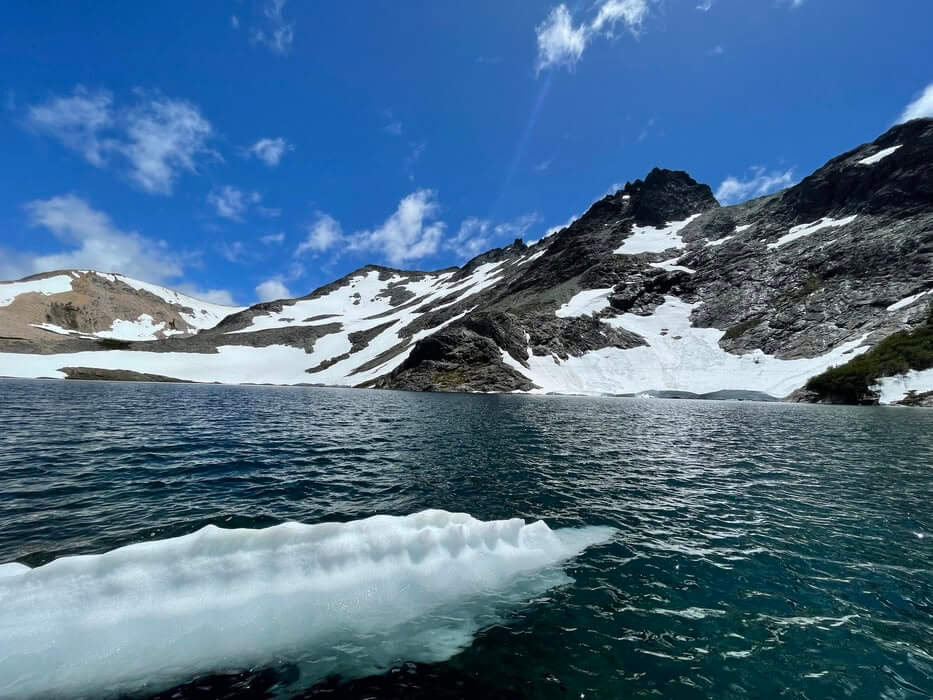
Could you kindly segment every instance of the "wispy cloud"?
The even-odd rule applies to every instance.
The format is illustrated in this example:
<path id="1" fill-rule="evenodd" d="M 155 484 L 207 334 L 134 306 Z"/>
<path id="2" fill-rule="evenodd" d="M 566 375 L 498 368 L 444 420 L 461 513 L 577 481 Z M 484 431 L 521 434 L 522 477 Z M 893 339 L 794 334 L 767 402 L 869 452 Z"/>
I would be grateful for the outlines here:
<path id="1" fill-rule="evenodd" d="M 147 192 L 169 194 L 180 171 L 196 172 L 196 157 L 209 151 L 205 144 L 213 131 L 210 124 L 193 104 L 183 100 L 174 100 L 155 95 L 146 97 L 126 114 L 126 134 L 128 141 L 119 148 L 130 161 L 130 177 Z"/>
<path id="2" fill-rule="evenodd" d="M 279 279 L 270 279 L 261 283 L 255 287 L 255 292 L 259 301 L 264 302 L 282 299 L 292 298 L 292 294 L 283 282 Z"/>
<path id="3" fill-rule="evenodd" d="M 913 101 L 906 106 L 897 122 L 902 123 L 913 119 L 933 117 L 933 83 L 930 83 Z"/>
<path id="4" fill-rule="evenodd" d="M 723 204 L 732 204 L 768 194 L 792 185 L 795 181 L 793 169 L 768 171 L 764 167 L 756 166 L 751 168 L 744 178 L 739 178 L 732 176 L 727 177 L 718 187 L 715 194 L 716 199 Z"/>
<path id="5" fill-rule="evenodd" d="M 427 141 L 419 141 L 410 143 L 410 151 L 404 162 L 404 171 L 408 172 L 408 177 L 410 181 L 414 181 L 414 169 L 420 160 L 427 148 Z"/>
<path id="6" fill-rule="evenodd" d="M 532 225 L 538 222 L 539 218 L 537 214 L 528 214 L 512 221 L 497 224 L 489 220 L 472 217 L 465 220 L 461 223 L 456 235 L 445 242 L 444 247 L 454 252 L 464 260 L 472 258 L 481 253 L 503 243 L 511 243 L 510 239 L 523 238 Z"/>
<path id="7" fill-rule="evenodd" d="M 281 137 L 274 138 L 262 138 L 258 140 L 253 144 L 245 149 L 245 155 L 255 157 L 263 162 L 270 167 L 274 167 L 278 165 L 283 157 L 286 153 L 294 150 L 294 146 Z"/>
<path id="8" fill-rule="evenodd" d="M 223 242 L 219 247 L 221 255 L 228 261 L 232 263 L 239 262 L 245 252 L 245 247 L 242 241 L 235 241 L 231 242 Z"/>
<path id="9" fill-rule="evenodd" d="M 635 35 L 639 32 L 649 12 L 649 0 L 601 0 L 597 4 L 595 16 L 575 26 L 570 9 L 563 3 L 552 8 L 546 19 L 535 28 L 538 49 L 537 72 L 554 67 L 573 68 L 582 56 L 586 47 L 593 37 L 603 34 L 608 36 L 612 36 L 619 22 Z"/>
<path id="10" fill-rule="evenodd" d="M 239 19 L 236 15 L 232 15 L 230 18 L 230 23 L 232 28 L 236 30 L 237 29 L 239 29 L 240 23 Z"/>
<path id="11" fill-rule="evenodd" d="M 641 142 L 648 138 L 656 123 L 656 121 L 654 118 L 650 118 L 647 123 L 645 127 L 639 132 L 637 139 L 638 142 Z"/>
<path id="12" fill-rule="evenodd" d="M 537 172 L 543 172 L 549 169 L 553 161 L 549 159 L 540 162 L 534 166 L 534 170 Z"/>
<path id="13" fill-rule="evenodd" d="M 97 167 L 105 167 L 117 159 L 127 165 L 126 173 L 132 182 L 148 193 L 170 194 L 176 181 L 182 172 L 196 172 L 199 157 L 213 154 L 206 145 L 213 134 L 213 128 L 195 105 L 185 100 L 169 98 L 155 92 L 135 91 L 136 103 L 128 107 L 116 108 L 111 92 L 103 90 L 91 91 L 78 84 L 70 96 L 53 97 L 44 104 L 29 107 L 26 116 L 26 124 L 37 132 L 50 135 Z"/>
<path id="14" fill-rule="evenodd" d="M 207 203 L 212 206 L 219 217 L 234 221 L 243 221 L 244 214 L 251 205 L 261 202 L 261 195 L 256 192 L 245 192 L 235 187 L 228 185 L 211 190 L 207 197 Z"/>
<path id="15" fill-rule="evenodd" d="M 100 167 L 106 165 L 106 157 L 115 145 L 110 139 L 102 136 L 102 132 L 110 130 L 114 126 L 115 120 L 112 94 L 106 91 L 89 92 L 84 86 L 77 85 L 72 95 L 53 97 L 46 103 L 30 107 L 27 113 L 27 124 L 36 131 L 48 134 L 56 138 L 69 148 L 77 152 L 93 165 Z"/>
<path id="16" fill-rule="evenodd" d="M 282 244 L 285 240 L 286 237 L 284 232 L 279 232 L 277 233 L 264 235 L 260 237 L 260 241 L 265 245 Z"/>
<path id="17" fill-rule="evenodd" d="M 372 251 L 381 254 L 393 265 L 400 265 L 408 261 L 427 257 L 437 252 L 446 226 L 442 221 L 436 220 L 440 209 L 434 190 L 423 189 L 412 193 L 402 199 L 397 209 L 378 228 L 357 232 L 349 239 L 349 249 L 356 251 Z"/>
<path id="18" fill-rule="evenodd" d="M 284 20 L 283 9 L 287 0 L 266 0 L 262 10 L 263 20 L 261 26 L 253 27 L 250 33 L 250 41 L 255 44 L 264 45 L 274 53 L 280 55 L 287 55 L 291 50 L 294 38 L 294 23 Z"/>
<path id="19" fill-rule="evenodd" d="M 587 42 L 587 30 L 585 26 L 574 27 L 570 10 L 562 4 L 552 9 L 546 20 L 536 27 L 538 51 L 538 71 L 555 66 L 564 66 L 573 67 L 582 56 Z"/>
<path id="20" fill-rule="evenodd" d="M 304 240 L 297 247 L 294 254 L 300 256 L 309 253 L 318 254 L 330 251 L 339 256 L 346 252 L 373 253 L 395 265 L 430 256 L 438 251 L 446 225 L 437 219 L 440 209 L 435 192 L 425 189 L 413 192 L 402 199 L 397 208 L 380 226 L 345 234 L 339 222 L 331 216 L 323 212 L 317 212 Z"/>
<path id="21" fill-rule="evenodd" d="M 318 254 L 330 250 L 343 241 L 343 234 L 339 223 L 334 218 L 323 212 L 316 212 L 314 220 L 308 227 L 306 238 L 299 244 L 294 253 L 295 256 L 300 256 L 308 252 Z"/>
<path id="22" fill-rule="evenodd" d="M 236 303 L 232 295 L 228 290 L 220 289 L 203 289 L 191 283 L 172 284 L 172 287 L 178 291 L 198 299 L 222 305 L 231 306 L 235 306 Z"/>
<path id="23" fill-rule="evenodd" d="M 181 255 L 170 253 L 164 242 L 150 239 L 134 231 L 123 230 L 117 227 L 107 214 L 92 208 L 87 201 L 73 194 L 67 194 L 44 200 L 34 200 L 25 205 L 30 225 L 47 230 L 67 248 L 59 252 L 34 256 L 29 263 L 31 273 L 60 269 L 78 268 L 117 272 L 147 281 L 160 282 L 182 276 L 184 259 Z"/>

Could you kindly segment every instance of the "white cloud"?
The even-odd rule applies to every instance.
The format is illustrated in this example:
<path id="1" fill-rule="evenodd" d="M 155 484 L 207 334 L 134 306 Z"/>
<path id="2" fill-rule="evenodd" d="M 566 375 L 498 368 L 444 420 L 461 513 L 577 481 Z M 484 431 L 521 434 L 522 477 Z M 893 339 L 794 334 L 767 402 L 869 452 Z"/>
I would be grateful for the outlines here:
<path id="1" fill-rule="evenodd" d="M 308 253 L 319 254 L 332 251 L 338 257 L 346 252 L 376 253 L 395 266 L 430 256 L 442 249 L 451 250 L 461 257 L 470 258 L 495 246 L 510 243 L 512 239 L 522 237 L 538 219 L 537 214 L 529 214 L 508 222 L 497 223 L 473 217 L 463 221 L 455 236 L 445 240 L 446 223 L 437 219 L 440 209 L 434 190 L 422 189 L 409 194 L 400 201 L 396 210 L 379 227 L 346 234 L 338 221 L 328 214 L 317 212 L 305 238 L 294 250 L 295 257 Z"/>
<path id="2" fill-rule="evenodd" d="M 408 173 L 409 180 L 414 180 L 413 170 L 423 155 L 427 147 L 427 143 L 424 141 L 410 143 L 411 150 L 404 163 L 404 168 Z"/>
<path id="3" fill-rule="evenodd" d="M 240 25 L 240 23 L 239 19 L 236 15 L 232 15 L 230 18 L 230 23 L 232 28 L 234 29 L 238 29 Z"/>
<path id="4" fill-rule="evenodd" d="M 445 229 L 445 223 L 436 220 L 440 208 L 433 190 L 422 189 L 410 194 L 401 200 L 397 209 L 381 226 L 373 230 L 357 232 L 350 238 L 349 249 L 360 251 L 376 251 L 386 256 L 391 264 L 400 265 L 407 261 L 420 259 L 433 254 L 437 251 Z"/>
<path id="5" fill-rule="evenodd" d="M 279 279 L 271 279 L 263 282 L 255 287 L 255 292 L 260 302 L 264 302 L 282 299 L 292 298 L 292 294 L 284 284 Z"/>
<path id="6" fill-rule="evenodd" d="M 206 141 L 212 134 L 212 127 L 195 106 L 183 100 L 174 100 L 157 96 L 147 98 L 126 114 L 126 135 L 129 141 L 121 146 L 121 151 L 131 162 L 130 177 L 147 192 L 169 194 L 180 170 L 196 172 L 195 157 L 206 152 Z"/>
<path id="7" fill-rule="evenodd" d="M 533 169 L 537 172 L 542 172 L 548 170 L 552 163 L 550 159 L 539 162 Z"/>
<path id="8" fill-rule="evenodd" d="M 251 204 L 258 204 L 261 200 L 261 196 L 256 192 L 244 192 L 233 186 L 224 186 L 212 190 L 207 196 L 207 202 L 215 209 L 217 216 L 235 221 L 242 221 L 245 213 Z"/>
<path id="9" fill-rule="evenodd" d="M 238 262 L 240 259 L 244 251 L 244 244 L 240 241 L 235 241 L 230 243 L 223 242 L 220 246 L 221 255 L 227 260 L 232 263 Z"/>
<path id="10" fill-rule="evenodd" d="M 265 235 L 260 238 L 261 242 L 267 245 L 276 244 L 280 244 L 284 242 L 285 238 L 284 232 L 277 232 L 279 233 Z"/>
<path id="11" fill-rule="evenodd" d="M 343 234 L 339 223 L 332 217 L 322 212 L 317 212 L 314 221 L 308 228 L 307 238 L 299 244 L 295 251 L 294 255 L 298 256 L 310 251 L 317 253 L 321 253 L 331 249 L 343 240 Z"/>
<path id="12" fill-rule="evenodd" d="M 930 83 L 916 99 L 906 106 L 897 123 L 902 123 L 913 119 L 933 117 L 933 83 Z"/>
<path id="13" fill-rule="evenodd" d="M 453 251 L 462 258 L 469 259 L 498 245 L 513 242 L 506 239 L 522 238 L 531 226 L 538 220 L 538 216 L 534 214 L 529 214 L 509 222 L 494 224 L 488 220 L 472 217 L 463 221 L 456 235 L 444 243 L 444 247 Z"/>
<path id="14" fill-rule="evenodd" d="M 593 36 L 601 33 L 611 36 L 620 21 L 633 33 L 637 34 L 649 12 L 649 0 L 601 0 L 597 4 L 596 14 L 589 23 L 583 22 L 575 26 L 569 9 L 563 3 L 553 8 L 546 19 L 536 27 L 538 54 L 537 71 L 562 66 L 572 69 L 581 58 L 586 47 Z"/>
<path id="15" fill-rule="evenodd" d="M 213 134 L 212 126 L 201 114 L 196 106 L 184 100 L 167 98 L 156 93 L 137 92 L 137 103 L 130 108 L 114 109 L 112 95 L 106 91 L 90 92 L 79 84 L 70 97 L 56 97 L 41 105 L 31 107 L 27 114 L 27 124 L 38 131 L 50 134 L 98 168 L 105 166 L 113 155 L 123 156 L 127 161 L 129 178 L 146 192 L 170 195 L 175 181 L 182 171 L 197 172 L 196 161 L 199 156 L 210 153 L 206 144 Z"/>
<path id="16" fill-rule="evenodd" d="M 571 67 L 575 65 L 582 55 L 587 42 L 586 29 L 583 25 L 574 28 L 571 15 L 566 5 L 562 4 L 552 9 L 546 20 L 536 27 L 538 51 L 538 71 L 555 66 L 565 65 Z"/>
<path id="17" fill-rule="evenodd" d="M 401 122 L 396 120 L 389 123 L 382 128 L 385 132 L 395 136 L 400 136 L 403 132 L 403 126 Z"/>
<path id="18" fill-rule="evenodd" d="M 164 243 L 147 238 L 134 231 L 124 231 L 116 227 L 105 213 L 95 210 L 84 200 L 74 195 L 70 194 L 30 202 L 25 205 L 31 225 L 47 229 L 71 249 L 61 252 L 35 256 L 30 261 L 31 272 L 36 273 L 59 269 L 79 268 L 121 273 L 147 281 L 160 282 L 182 275 L 182 260 L 168 251 Z"/>
<path id="19" fill-rule="evenodd" d="M 109 92 L 103 91 L 92 93 L 79 84 L 71 96 L 51 98 L 46 104 L 31 107 L 27 113 L 27 123 L 37 131 L 48 133 L 59 140 L 67 147 L 79 153 L 90 163 L 98 167 L 106 165 L 106 152 L 112 148 L 111 143 L 100 140 L 100 132 L 111 127 L 114 123 L 113 98 Z"/>
<path id="20" fill-rule="evenodd" d="M 716 45 L 707 51 L 707 54 L 711 56 L 719 56 L 725 54 L 725 49 L 720 45 Z"/>
<path id="21" fill-rule="evenodd" d="M 267 0 L 263 9 L 264 27 L 253 27 L 250 36 L 251 42 L 266 45 L 274 54 L 285 55 L 290 52 L 294 37 L 294 23 L 285 22 L 282 12 L 287 0 Z"/>
<path id="22" fill-rule="evenodd" d="M 757 166 L 752 168 L 745 179 L 740 179 L 733 176 L 727 177 L 716 190 L 715 198 L 723 204 L 732 204 L 748 200 L 755 197 L 759 197 L 789 186 L 795 182 L 793 168 L 785 171 L 766 171 L 764 167 Z"/>
<path id="23" fill-rule="evenodd" d="M 696 7 L 697 10 L 706 12 L 710 10 L 713 4 L 713 0 L 700 0 Z"/>
<path id="24" fill-rule="evenodd" d="M 236 304 L 231 294 L 228 290 L 218 289 L 211 289 L 203 290 L 192 284 L 184 283 L 179 285 L 174 285 L 174 288 L 183 293 L 201 300 L 223 305 L 231 306 L 235 306 Z"/>
<path id="25" fill-rule="evenodd" d="M 246 149 L 247 154 L 254 156 L 263 161 L 268 167 L 274 167 L 278 165 L 285 153 L 294 150 L 294 146 L 290 144 L 282 137 L 274 138 L 261 138 L 254 144 Z"/>
<path id="26" fill-rule="evenodd" d="M 617 22 L 622 21 L 631 31 L 637 31 L 648 13 L 648 7 L 647 0 L 608 0 L 600 6 L 596 19 L 592 22 L 592 29 L 599 33 L 605 26 L 611 31 Z"/>

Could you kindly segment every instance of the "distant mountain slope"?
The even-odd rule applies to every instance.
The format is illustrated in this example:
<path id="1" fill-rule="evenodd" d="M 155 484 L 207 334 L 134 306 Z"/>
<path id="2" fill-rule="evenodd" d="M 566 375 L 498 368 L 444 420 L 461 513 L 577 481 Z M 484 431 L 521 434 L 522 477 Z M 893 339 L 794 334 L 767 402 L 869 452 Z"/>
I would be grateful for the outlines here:
<path id="1" fill-rule="evenodd" d="M 553 392 L 557 393 L 746 396 L 787 396 L 830 367 L 842 364 L 892 335 L 924 324 L 933 298 L 933 120 L 918 120 L 892 128 L 877 140 L 842 154 L 788 190 L 736 206 L 720 207 L 710 189 L 681 172 L 658 169 L 597 202 L 573 224 L 537 243 L 490 250 L 460 268 L 431 272 L 409 272 L 369 266 L 301 298 L 261 304 L 234 313 L 196 335 L 130 343 L 126 349 L 45 356 L 0 354 L 0 374 L 19 376 L 65 376 L 64 367 L 122 370 L 194 381 L 308 383 L 424 390 Z M 909 391 L 933 391 L 933 377 L 918 371 L 892 381 L 879 380 L 879 397 L 895 402 Z M 794 396 L 813 401 L 833 398 L 797 392 Z M 0 317 L 0 335 L 9 335 Z"/>
<path id="2" fill-rule="evenodd" d="M 64 270 L 31 276 L 15 282 L 0 282 L 0 349 L 21 352 L 57 352 L 86 347 L 88 340 L 138 341 L 191 335 L 200 330 L 213 327 L 226 316 L 242 309 L 205 302 L 164 287 L 136 280 L 119 274 L 74 270 Z"/>

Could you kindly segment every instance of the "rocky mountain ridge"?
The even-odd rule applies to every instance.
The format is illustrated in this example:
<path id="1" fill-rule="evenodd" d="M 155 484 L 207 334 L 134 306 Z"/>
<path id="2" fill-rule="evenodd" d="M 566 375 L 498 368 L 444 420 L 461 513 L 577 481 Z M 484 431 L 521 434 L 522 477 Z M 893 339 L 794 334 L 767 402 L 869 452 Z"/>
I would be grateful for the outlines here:
<path id="1" fill-rule="evenodd" d="M 597 202 L 571 225 L 529 246 L 520 241 L 482 254 L 462 267 L 419 273 L 368 265 L 304 297 L 239 308 L 193 335 L 166 333 L 105 350 L 99 338 L 68 337 L 66 346 L 23 336 L 0 315 L 0 375 L 65 376 L 61 368 L 134 373 L 193 381 L 325 384 L 418 390 L 612 394 L 673 393 L 699 395 L 744 391 L 783 397 L 802 388 L 811 378 L 878 345 L 886 337 L 922 326 L 933 298 L 933 119 L 899 124 L 877 139 L 835 158 L 793 187 L 740 205 L 721 207 L 710 189 L 682 172 L 657 169 Z M 906 393 L 933 389 L 933 374 L 922 368 L 909 380 L 899 377 Z M 875 397 L 899 398 L 880 381 Z M 833 400 L 810 394 L 808 400 Z"/>

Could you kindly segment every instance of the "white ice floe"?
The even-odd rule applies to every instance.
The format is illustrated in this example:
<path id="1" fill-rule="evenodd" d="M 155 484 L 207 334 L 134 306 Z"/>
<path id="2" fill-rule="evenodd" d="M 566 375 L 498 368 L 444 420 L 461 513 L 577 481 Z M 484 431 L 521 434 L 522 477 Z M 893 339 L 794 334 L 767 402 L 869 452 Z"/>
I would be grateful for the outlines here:
<path id="1" fill-rule="evenodd" d="M 737 355 L 724 351 L 718 344 L 725 331 L 709 328 L 697 328 L 690 325 L 690 315 L 695 306 L 669 295 L 650 317 L 627 314 L 606 320 L 610 325 L 638 333 L 649 345 L 628 349 L 606 348 L 558 362 L 551 356 L 530 356 L 527 368 L 503 351 L 503 360 L 540 387 L 536 393 L 573 393 L 593 395 L 611 393 L 637 394 L 654 390 L 674 390 L 705 393 L 721 390 L 752 390 L 783 397 L 805 384 L 808 379 L 831 366 L 841 364 L 866 348 L 860 347 L 867 336 L 852 340 L 819 357 L 794 360 L 782 360 L 758 351 Z"/>
<path id="2" fill-rule="evenodd" d="M 73 278 L 65 274 L 39 279 L 15 282 L 0 282 L 0 306 L 9 306 L 20 294 L 35 293 L 50 295 L 62 293 L 71 291 Z"/>
<path id="3" fill-rule="evenodd" d="M 879 401 L 883 404 L 891 404 L 903 400 L 911 391 L 922 393 L 933 391 L 933 369 L 919 371 L 911 370 L 905 374 L 882 378 L 873 389 L 879 392 Z"/>
<path id="4" fill-rule="evenodd" d="M 158 691 L 200 675 L 288 662 L 299 668 L 303 685 L 335 673 L 352 676 L 381 672 L 400 659 L 429 662 L 443 661 L 467 646 L 480 628 L 500 621 L 511 607 L 526 604 L 552 587 L 572 582 L 561 566 L 591 546 L 607 541 L 615 532 L 605 526 L 552 530 L 542 521 L 528 524 L 519 519 L 484 522 L 467 515 L 434 510 L 404 517 L 376 516 L 358 521 L 312 525 L 288 523 L 261 530 L 227 530 L 209 526 L 185 536 L 130 545 L 104 554 L 66 557 L 34 569 L 15 564 L 0 566 L 0 696 L 7 698 L 42 697 L 97 697 Z"/>
<path id="5" fill-rule="evenodd" d="M 776 242 L 768 244 L 768 249 L 775 249 L 800 238 L 811 235 L 816 232 L 824 228 L 845 226 L 853 222 L 857 218 L 857 214 L 841 219 L 834 219 L 830 217 L 824 217 L 818 221 L 806 224 L 803 224 L 792 227 L 787 234 L 778 239 Z"/>
<path id="6" fill-rule="evenodd" d="M 680 235 L 681 231 L 701 214 L 695 214 L 682 221 L 668 223 L 664 228 L 634 226 L 631 234 L 614 253 L 621 254 L 659 253 L 672 248 L 684 248 L 684 243 Z"/>
<path id="7" fill-rule="evenodd" d="M 933 288 L 904 298 L 888 306 L 886 310 L 890 312 L 897 311 L 912 305 L 922 298 L 932 293 L 933 293 Z"/>
<path id="8" fill-rule="evenodd" d="M 895 145 L 895 146 L 884 149 L 870 156 L 858 161 L 858 164 L 867 166 L 875 164 L 897 151 L 903 145 Z"/>
<path id="9" fill-rule="evenodd" d="M 609 297 L 613 291 L 612 287 L 604 289 L 586 290 L 577 294 L 568 302 L 564 304 L 555 312 L 556 316 L 565 318 L 592 315 L 601 311 L 609 307 Z"/>

